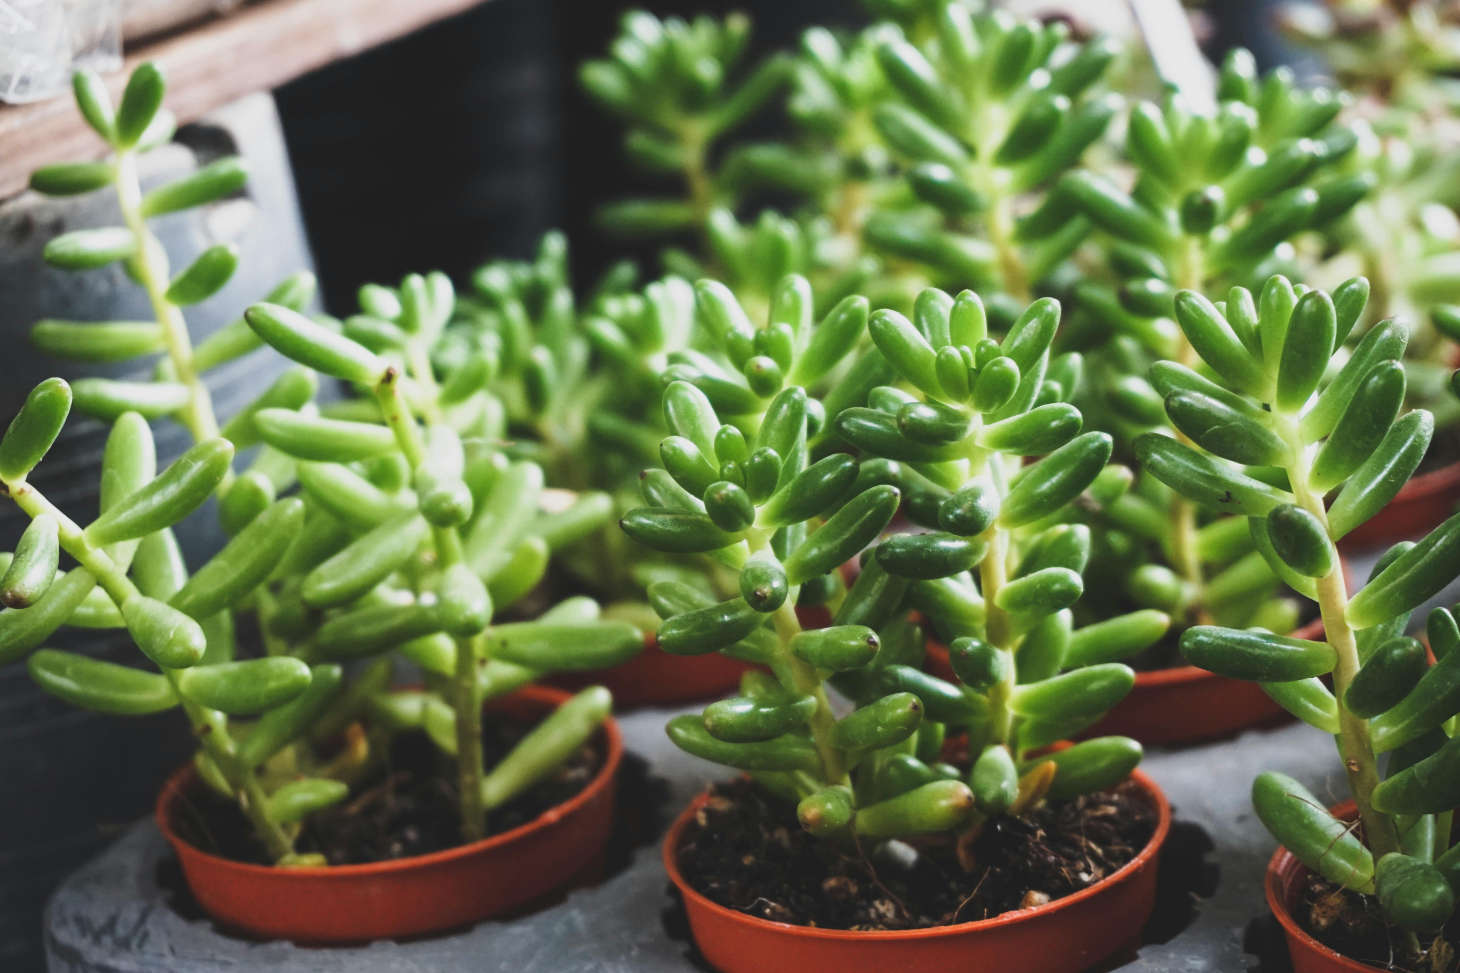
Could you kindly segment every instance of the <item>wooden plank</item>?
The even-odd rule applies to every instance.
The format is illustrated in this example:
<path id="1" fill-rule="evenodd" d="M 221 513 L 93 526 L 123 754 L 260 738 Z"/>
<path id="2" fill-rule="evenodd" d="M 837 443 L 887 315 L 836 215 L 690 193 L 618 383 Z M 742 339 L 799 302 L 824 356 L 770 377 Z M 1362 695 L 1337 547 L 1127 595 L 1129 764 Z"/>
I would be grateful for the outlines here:
<path id="1" fill-rule="evenodd" d="M 232 11 L 243 4 L 238 0 L 128 0 L 123 6 L 122 34 L 125 41 L 143 40 Z"/>
<path id="2" fill-rule="evenodd" d="M 322 65 L 352 55 L 478 5 L 485 0 L 265 0 L 185 32 L 159 40 L 127 54 L 127 69 L 146 59 L 160 64 L 170 84 L 166 104 L 183 124 L 248 93 L 270 89 Z M 43 164 L 100 157 L 106 147 L 81 120 L 70 97 L 61 96 L 42 102 L 18 106 L 0 106 L 0 200 L 24 189 L 31 171 Z M 128 71 L 106 77 L 115 99 L 119 95 Z"/>

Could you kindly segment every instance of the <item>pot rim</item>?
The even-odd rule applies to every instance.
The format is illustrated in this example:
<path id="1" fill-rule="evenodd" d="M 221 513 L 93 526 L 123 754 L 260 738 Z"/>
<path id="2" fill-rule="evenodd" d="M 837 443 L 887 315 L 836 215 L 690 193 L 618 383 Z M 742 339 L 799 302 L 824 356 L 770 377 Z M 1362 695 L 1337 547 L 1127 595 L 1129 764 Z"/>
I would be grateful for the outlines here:
<path id="1" fill-rule="evenodd" d="M 1343 964 L 1342 968 L 1357 973 L 1379 973 L 1379 968 L 1344 955 L 1316 939 L 1297 922 L 1287 905 L 1282 886 L 1282 876 L 1298 869 L 1308 870 L 1285 846 L 1279 844 L 1268 863 L 1264 879 L 1264 891 L 1269 910 L 1282 927 L 1288 939 L 1301 940 L 1305 946 L 1330 962 Z M 1332 807 L 1329 811 L 1341 818 L 1354 818 L 1357 813 L 1356 804 L 1351 799 Z"/>
<path id="2" fill-rule="evenodd" d="M 1395 502 L 1401 499 L 1410 500 L 1428 497 L 1433 494 L 1446 491 L 1460 483 L 1460 459 L 1450 463 L 1413 477 L 1404 485 L 1395 497 Z"/>
<path id="3" fill-rule="evenodd" d="M 1156 828 L 1147 843 L 1137 855 L 1119 869 L 1093 885 L 1040 906 L 1013 910 L 986 919 L 910 930 L 836 930 L 775 921 L 752 916 L 716 903 L 690 886 L 678 867 L 677 852 L 684 833 L 695 813 L 708 799 L 709 789 L 696 795 L 674 821 L 661 844 L 661 856 L 669 878 L 688 901 L 720 917 L 768 932 L 783 932 L 814 939 L 844 941 L 882 941 L 915 940 L 960 936 L 1040 918 L 1074 905 L 1129 877 L 1154 860 L 1167 838 L 1171 824 L 1171 807 L 1164 793 L 1148 775 L 1136 768 L 1130 776 L 1153 802 L 1157 812 Z"/>
<path id="4" fill-rule="evenodd" d="M 611 714 L 600 726 L 606 742 L 605 756 L 599 771 L 585 787 L 571 798 L 544 811 L 532 820 L 507 831 L 473 842 L 425 854 L 378 862 L 333 866 L 278 867 L 238 861 L 202 850 L 176 833 L 171 826 L 170 815 L 173 805 L 198 772 L 190 761 L 168 776 L 159 794 L 154 810 L 154 821 L 176 853 L 196 856 L 215 868 L 228 869 L 237 874 L 304 877 L 346 880 L 412 870 L 470 857 L 512 843 L 573 813 L 603 792 L 615 780 L 624 752 L 622 732 Z M 545 686 L 527 685 L 499 698 L 505 700 L 516 699 L 559 706 L 572 697 L 571 693 Z"/>

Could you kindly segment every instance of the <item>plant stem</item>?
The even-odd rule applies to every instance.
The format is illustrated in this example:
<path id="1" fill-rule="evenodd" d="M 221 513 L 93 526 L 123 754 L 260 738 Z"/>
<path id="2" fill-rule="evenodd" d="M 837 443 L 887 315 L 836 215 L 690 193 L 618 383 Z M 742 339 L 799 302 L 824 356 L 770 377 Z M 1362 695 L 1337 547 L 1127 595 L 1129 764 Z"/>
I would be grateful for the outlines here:
<path id="1" fill-rule="evenodd" d="M 1204 604 L 1205 576 L 1198 548 L 1198 521 L 1196 504 L 1174 490 L 1169 510 L 1172 529 L 1171 553 L 1174 566 L 1190 588 L 1192 600 L 1186 612 L 1192 624 L 1203 624 L 1211 621 Z M 1202 291 L 1206 282 L 1204 268 L 1206 262 L 1201 240 L 1185 238 L 1175 258 L 1176 280 L 1179 288 Z M 1196 363 L 1196 352 L 1183 333 L 1177 331 L 1177 361 L 1189 367 Z M 1174 430 L 1177 440 L 1188 446 L 1194 445 L 1181 430 Z"/>
<path id="2" fill-rule="evenodd" d="M 219 427 L 214 411 L 211 396 L 196 367 L 190 335 L 181 309 L 166 298 L 168 270 L 165 251 L 148 226 L 141 207 L 142 196 L 137 169 L 137 154 L 135 150 L 123 150 L 117 154 L 115 188 L 124 221 L 135 237 L 137 249 L 132 265 L 149 299 L 156 321 L 162 326 L 169 359 L 176 374 L 176 380 L 188 389 L 188 400 L 178 416 L 196 442 L 215 437 L 219 434 Z M 220 495 L 226 491 L 234 476 L 230 468 L 220 486 Z"/>
<path id="3" fill-rule="evenodd" d="M 1326 640 L 1336 652 L 1333 686 L 1339 717 L 1338 746 L 1364 829 L 1365 839 L 1376 860 L 1386 853 L 1399 850 L 1399 837 L 1393 818 L 1374 809 L 1372 805 L 1372 793 L 1380 779 L 1367 721 L 1348 710 L 1344 703 L 1345 694 L 1360 667 L 1355 633 L 1347 618 L 1348 596 L 1341 562 L 1337 559 L 1327 575 L 1315 581 Z M 1298 504 L 1315 517 L 1331 537 L 1323 499 L 1310 485 L 1311 460 L 1296 430 L 1296 422 L 1289 419 L 1285 433 L 1294 458 L 1288 464 L 1287 471 Z"/>
<path id="4" fill-rule="evenodd" d="M 706 164 L 708 137 L 696 122 L 685 122 L 680 129 L 680 140 L 685 154 L 684 175 L 690 203 L 695 213 L 697 223 L 702 224 L 708 215 L 713 203 L 713 191 Z"/>
<path id="5" fill-rule="evenodd" d="M 483 799 L 482 784 L 485 774 L 482 738 L 481 702 L 478 689 L 477 670 L 478 662 L 473 639 L 457 639 L 456 662 L 453 678 L 458 774 L 462 838 L 467 843 L 482 839 L 486 833 L 486 807 Z"/>
<path id="6" fill-rule="evenodd" d="M 486 810 L 481 790 L 485 774 L 482 738 L 481 699 L 477 676 L 478 667 L 485 664 L 487 641 L 480 637 L 457 637 L 455 663 L 450 692 L 455 721 L 461 838 L 465 844 L 479 840 L 486 835 Z M 383 415 L 413 473 L 424 463 L 426 450 L 421 432 L 400 389 L 400 372 L 390 367 L 375 388 L 375 394 Z M 432 535 L 439 567 L 443 569 L 463 561 L 463 546 L 460 536 L 454 528 L 432 526 Z"/>
<path id="7" fill-rule="evenodd" d="M 988 548 L 980 564 L 980 590 L 985 602 L 985 635 L 989 644 L 999 650 L 1013 654 L 1012 631 L 1007 613 L 996 604 L 997 596 L 1008 580 L 1009 535 L 995 522 L 986 533 Z M 990 742 L 1008 743 L 1012 737 L 1013 725 L 1013 713 L 1007 704 L 1017 682 L 1016 666 L 1006 665 L 1004 680 L 990 688 L 987 695 L 991 711 Z"/>
<path id="8" fill-rule="evenodd" d="M 1021 303 L 1029 302 L 1032 295 L 1027 267 L 1014 241 L 1015 226 L 1011 208 L 1011 200 L 1003 193 L 992 189 L 995 182 L 992 176 L 987 181 L 991 188 L 991 201 L 987 219 L 988 236 L 996 251 L 1000 272 L 1003 279 L 1003 289 Z"/>
<path id="9" fill-rule="evenodd" d="M 831 741 L 836 721 L 824 685 L 813 667 L 792 654 L 789 647 L 791 639 L 802 630 L 793 606 L 794 592 L 775 613 L 773 619 L 780 645 L 781 661 L 791 680 L 790 689 L 800 695 L 812 695 L 816 701 L 816 708 L 808 723 L 811 736 L 821 758 L 825 783 L 833 785 L 850 783 L 844 753 Z"/>
<path id="10" fill-rule="evenodd" d="M 237 801 L 270 857 L 276 862 L 293 853 L 293 844 L 280 825 L 268 813 L 267 797 L 252 768 L 239 761 L 236 748 L 224 714 L 189 701 L 178 690 L 178 670 L 158 666 L 178 697 L 200 745 L 232 787 Z M 80 526 L 25 480 L 4 484 L 17 505 L 32 519 L 45 512 L 53 516 L 59 525 L 59 539 L 62 546 L 102 587 L 119 608 L 129 599 L 142 594 L 105 550 L 91 543 Z"/>

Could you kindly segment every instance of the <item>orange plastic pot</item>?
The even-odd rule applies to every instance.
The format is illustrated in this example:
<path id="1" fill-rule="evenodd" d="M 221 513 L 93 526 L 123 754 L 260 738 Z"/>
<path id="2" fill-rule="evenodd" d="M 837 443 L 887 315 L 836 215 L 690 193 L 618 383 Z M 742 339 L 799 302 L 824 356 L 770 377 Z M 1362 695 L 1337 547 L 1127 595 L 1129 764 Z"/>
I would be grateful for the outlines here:
<path id="1" fill-rule="evenodd" d="M 1098 884 L 1036 908 L 1013 911 L 991 919 L 939 927 L 900 931 L 861 931 L 833 930 L 775 922 L 750 916 L 715 903 L 690 887 L 678 867 L 678 850 L 695 813 L 709 799 L 709 792 L 699 795 L 672 825 L 663 845 L 664 865 L 682 896 L 695 944 L 710 964 L 723 973 L 800 973 L 830 969 L 842 973 L 892 973 L 946 970 L 973 970 L 1006 973 L 1077 973 L 1136 943 L 1155 903 L 1158 855 L 1170 828 L 1170 806 L 1151 779 L 1138 771 L 1132 774 L 1158 812 L 1156 830 L 1145 848 L 1130 862 Z"/>
<path id="2" fill-rule="evenodd" d="M 1406 483 L 1394 498 L 1378 514 L 1346 535 L 1343 543 L 1345 547 L 1357 549 L 1382 546 L 1426 532 L 1450 517 L 1460 502 L 1460 463 L 1455 463 L 1417 476 Z"/>
<path id="3" fill-rule="evenodd" d="M 156 806 L 156 823 L 177 854 L 190 889 L 204 909 L 225 926 L 257 936 L 317 944 L 356 942 L 425 934 L 461 926 L 519 909 L 594 872 L 611 831 L 617 776 L 623 752 L 622 736 L 611 718 L 600 730 L 605 746 L 604 766 L 583 791 L 524 825 L 477 842 L 426 855 L 363 865 L 301 868 L 277 868 L 229 860 L 198 849 L 178 835 L 173 825 L 195 775 L 191 764 L 174 773 L 164 786 Z M 528 687 L 488 704 L 487 711 L 527 720 L 537 720 L 570 697 L 561 690 Z"/>
<path id="4" fill-rule="evenodd" d="M 555 686 L 575 690 L 591 685 L 604 685 L 612 694 L 616 710 L 624 710 L 640 707 L 691 702 L 720 696 L 736 688 L 743 674 L 751 665 L 716 652 L 691 656 L 669 654 L 659 649 L 654 634 L 645 636 L 645 649 L 626 662 L 608 669 L 554 674 L 549 681 Z"/>
<path id="5" fill-rule="evenodd" d="M 1265 888 L 1268 905 L 1284 931 L 1294 973 L 1373 973 L 1377 967 L 1346 957 L 1321 943 L 1304 930 L 1293 915 L 1309 873 L 1306 867 L 1285 848 L 1280 845 L 1267 866 Z M 1348 801 L 1331 809 L 1336 816 L 1346 820 L 1352 820 L 1357 814 L 1354 802 Z"/>

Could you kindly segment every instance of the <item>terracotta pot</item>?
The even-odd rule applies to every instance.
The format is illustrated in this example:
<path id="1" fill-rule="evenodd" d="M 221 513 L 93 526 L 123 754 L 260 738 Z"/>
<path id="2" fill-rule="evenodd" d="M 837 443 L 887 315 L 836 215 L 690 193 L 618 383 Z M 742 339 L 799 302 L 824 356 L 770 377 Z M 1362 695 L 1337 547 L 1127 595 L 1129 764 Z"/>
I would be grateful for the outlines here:
<path id="1" fill-rule="evenodd" d="M 606 754 L 602 768 L 583 791 L 529 823 L 473 843 L 425 855 L 370 864 L 304 868 L 277 868 L 233 861 L 200 850 L 179 837 L 172 824 L 195 776 L 191 764 L 172 774 L 156 803 L 156 823 L 177 854 L 189 887 L 202 906 L 223 925 L 258 936 L 310 943 L 341 943 L 419 935 L 460 926 L 520 908 L 593 871 L 609 838 L 623 744 L 617 724 L 610 718 L 601 729 Z M 567 699 L 568 694 L 550 688 L 528 687 L 488 704 L 488 710 L 527 720 L 537 720 Z"/>
<path id="2" fill-rule="evenodd" d="M 1426 532 L 1451 516 L 1460 502 L 1460 461 L 1417 476 L 1406 483 L 1394 498 L 1373 518 L 1351 531 L 1342 541 L 1345 548 L 1379 547 Z"/>
<path id="3" fill-rule="evenodd" d="M 1372 973 L 1379 968 L 1346 957 L 1322 944 L 1301 927 L 1291 912 L 1298 903 L 1309 872 L 1287 849 L 1279 846 L 1267 867 L 1265 883 L 1266 898 L 1270 909 L 1284 930 L 1294 973 Z M 1331 809 L 1336 816 L 1346 820 L 1352 820 L 1357 814 L 1354 802 L 1348 801 Z"/>
<path id="4" fill-rule="evenodd" d="M 625 663 L 609 669 L 554 674 L 548 681 L 555 686 L 574 691 L 590 685 L 603 685 L 613 694 L 615 709 L 620 711 L 639 707 L 691 702 L 717 697 L 734 690 L 750 664 L 727 657 L 717 652 L 692 656 L 668 654 L 659 649 L 653 633 L 646 636 L 644 650 Z"/>
<path id="5" fill-rule="evenodd" d="M 1170 827 L 1170 805 L 1151 779 L 1137 770 L 1133 775 L 1158 812 L 1156 829 L 1148 844 L 1132 861 L 1098 884 L 1047 904 L 975 922 L 907 931 L 855 931 L 823 929 L 764 920 L 717 904 L 689 887 L 678 867 L 678 849 L 696 811 L 709 799 L 709 792 L 700 794 L 673 824 L 662 847 L 666 871 L 682 895 L 694 940 L 703 956 L 721 973 L 806 973 L 813 970 L 835 970 L 839 973 L 888 973 L 921 970 L 976 970 L 1003 973 L 1076 973 L 1139 941 L 1140 931 L 1154 908 L 1158 855 Z"/>

